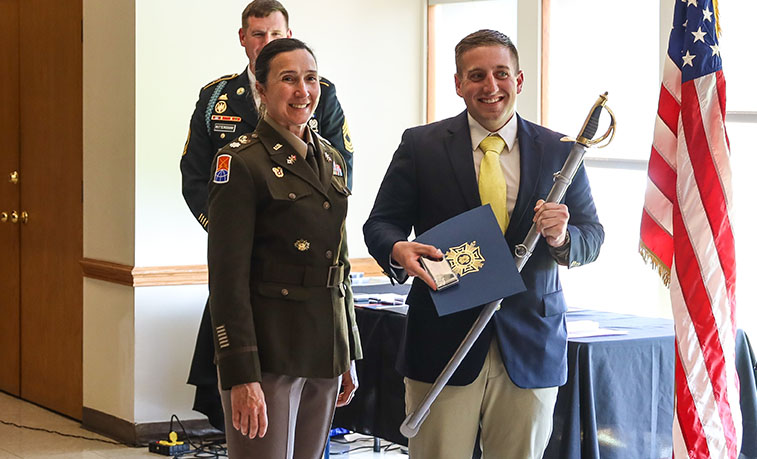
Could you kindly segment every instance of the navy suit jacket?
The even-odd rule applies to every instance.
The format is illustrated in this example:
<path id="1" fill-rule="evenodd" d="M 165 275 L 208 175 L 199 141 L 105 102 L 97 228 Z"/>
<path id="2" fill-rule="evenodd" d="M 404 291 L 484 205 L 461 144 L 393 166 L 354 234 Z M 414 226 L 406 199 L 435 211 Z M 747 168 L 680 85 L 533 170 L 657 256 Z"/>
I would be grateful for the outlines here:
<path id="1" fill-rule="evenodd" d="M 370 216 L 364 226 L 364 235 L 369 251 L 386 272 L 402 281 L 389 264 L 392 246 L 398 241 L 405 241 L 413 228 L 417 235 L 456 215 L 481 205 L 473 159 L 467 111 L 455 117 L 406 130 L 383 180 Z M 553 387 L 564 384 L 567 377 L 567 336 L 565 324 L 566 305 L 558 275 L 558 266 L 546 242 L 541 239 L 521 274 L 528 291 L 506 299 L 450 380 L 451 385 L 470 384 L 480 372 L 492 338 L 496 337 L 509 376 L 517 386 L 525 388 Z M 432 383 L 451 357 L 480 313 L 481 307 L 442 317 L 437 316 L 426 284 L 416 277 L 407 299 L 409 306 L 406 330 L 397 365 L 398 371 L 408 378 Z M 517 117 L 520 155 L 520 182 L 516 204 L 505 236 L 511 249 L 523 241 L 532 224 L 535 202 L 547 196 L 553 184 L 553 173 L 561 169 L 573 144 L 559 141 L 562 135 Z M 598 220 L 586 172 L 582 165 L 567 192 L 564 201 L 570 212 L 568 228 L 571 240 L 568 264 L 572 267 L 596 260 L 604 237 L 604 230 Z"/>

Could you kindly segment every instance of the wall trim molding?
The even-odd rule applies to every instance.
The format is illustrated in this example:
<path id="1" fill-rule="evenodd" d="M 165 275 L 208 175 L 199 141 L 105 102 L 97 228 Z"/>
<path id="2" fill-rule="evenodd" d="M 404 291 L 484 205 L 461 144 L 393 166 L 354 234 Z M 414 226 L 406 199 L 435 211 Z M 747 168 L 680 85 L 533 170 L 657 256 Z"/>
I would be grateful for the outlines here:
<path id="1" fill-rule="evenodd" d="M 80 261 L 84 277 L 135 287 L 187 285 L 207 284 L 207 265 L 199 265 L 169 266 L 137 267 L 95 259 L 86 258 Z"/>
<path id="2" fill-rule="evenodd" d="M 169 432 L 170 422 L 134 423 L 88 407 L 82 407 L 82 427 L 95 433 L 100 434 L 130 446 L 146 446 L 149 442 L 157 440 L 166 440 Z M 206 419 L 197 419 L 195 420 L 181 420 L 182 425 L 190 437 L 202 437 L 207 440 L 224 438 L 223 433 L 212 427 Z M 174 425 L 174 429 L 177 433 L 182 434 L 178 425 Z"/>
<path id="3" fill-rule="evenodd" d="M 197 285 L 207 284 L 208 280 L 207 265 L 160 266 L 138 267 L 89 258 L 83 258 L 80 263 L 84 277 L 134 287 L 162 286 Z M 382 268 L 371 258 L 355 258 L 350 260 L 353 272 L 363 272 L 365 277 L 382 276 Z"/>

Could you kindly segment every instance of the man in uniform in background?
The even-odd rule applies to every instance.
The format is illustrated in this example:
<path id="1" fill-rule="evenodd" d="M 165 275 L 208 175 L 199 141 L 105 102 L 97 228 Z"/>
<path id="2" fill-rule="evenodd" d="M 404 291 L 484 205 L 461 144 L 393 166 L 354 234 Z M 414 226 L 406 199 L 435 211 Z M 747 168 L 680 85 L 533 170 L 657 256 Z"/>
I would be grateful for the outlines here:
<path id="1" fill-rule="evenodd" d="M 207 231 L 208 222 L 208 183 L 210 179 L 212 160 L 218 150 L 240 135 L 254 131 L 260 117 L 258 110 L 260 99 L 255 90 L 254 64 L 259 52 L 271 40 L 293 36 L 288 24 L 288 12 L 278 0 L 256 0 L 247 5 L 242 14 L 242 27 L 238 30 L 240 43 L 244 47 L 250 63 L 241 73 L 222 77 L 203 87 L 191 119 L 189 132 L 180 163 L 182 175 L 182 192 L 186 202 L 195 217 Z M 197 387 L 193 409 L 207 415 L 211 425 L 223 431 L 224 422 L 217 382 L 212 331 L 208 305 L 206 304 L 199 330 L 188 382 Z M 353 149 L 346 120 L 332 83 L 321 76 L 320 81 L 321 96 L 319 104 L 307 125 L 332 144 L 342 155 L 346 164 L 347 187 L 352 188 L 352 167 Z"/>

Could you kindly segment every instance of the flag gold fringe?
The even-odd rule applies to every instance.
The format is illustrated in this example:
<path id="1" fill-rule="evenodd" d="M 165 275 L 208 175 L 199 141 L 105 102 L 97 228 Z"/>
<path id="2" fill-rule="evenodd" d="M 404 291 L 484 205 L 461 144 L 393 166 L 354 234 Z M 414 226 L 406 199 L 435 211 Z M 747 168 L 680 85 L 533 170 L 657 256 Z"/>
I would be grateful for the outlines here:
<path id="1" fill-rule="evenodd" d="M 643 242 L 639 242 L 639 252 L 645 262 L 652 265 L 657 272 L 664 284 L 669 287 L 670 281 L 670 268 L 663 263 Z"/>
<path id="2" fill-rule="evenodd" d="M 715 22 L 716 34 L 718 38 L 721 36 L 721 32 L 719 16 L 718 1 L 719 0 L 713 0 L 713 6 L 715 18 Z"/>

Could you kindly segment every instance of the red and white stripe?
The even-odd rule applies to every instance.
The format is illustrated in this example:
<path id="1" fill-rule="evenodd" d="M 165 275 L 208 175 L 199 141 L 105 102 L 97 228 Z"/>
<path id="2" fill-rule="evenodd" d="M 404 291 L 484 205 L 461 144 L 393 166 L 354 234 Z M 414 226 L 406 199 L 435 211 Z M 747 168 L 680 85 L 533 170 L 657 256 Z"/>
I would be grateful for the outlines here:
<path id="1" fill-rule="evenodd" d="M 729 210 L 732 201 L 729 148 L 725 127 L 725 82 L 721 70 L 681 84 L 681 72 L 669 56 L 665 66 L 648 174 L 648 183 L 641 226 L 641 252 L 655 262 L 665 278 L 669 279 L 676 334 L 676 401 L 673 431 L 674 458 L 738 458 L 741 442 L 741 415 L 739 403 L 739 384 L 735 364 L 735 250 Z"/>

